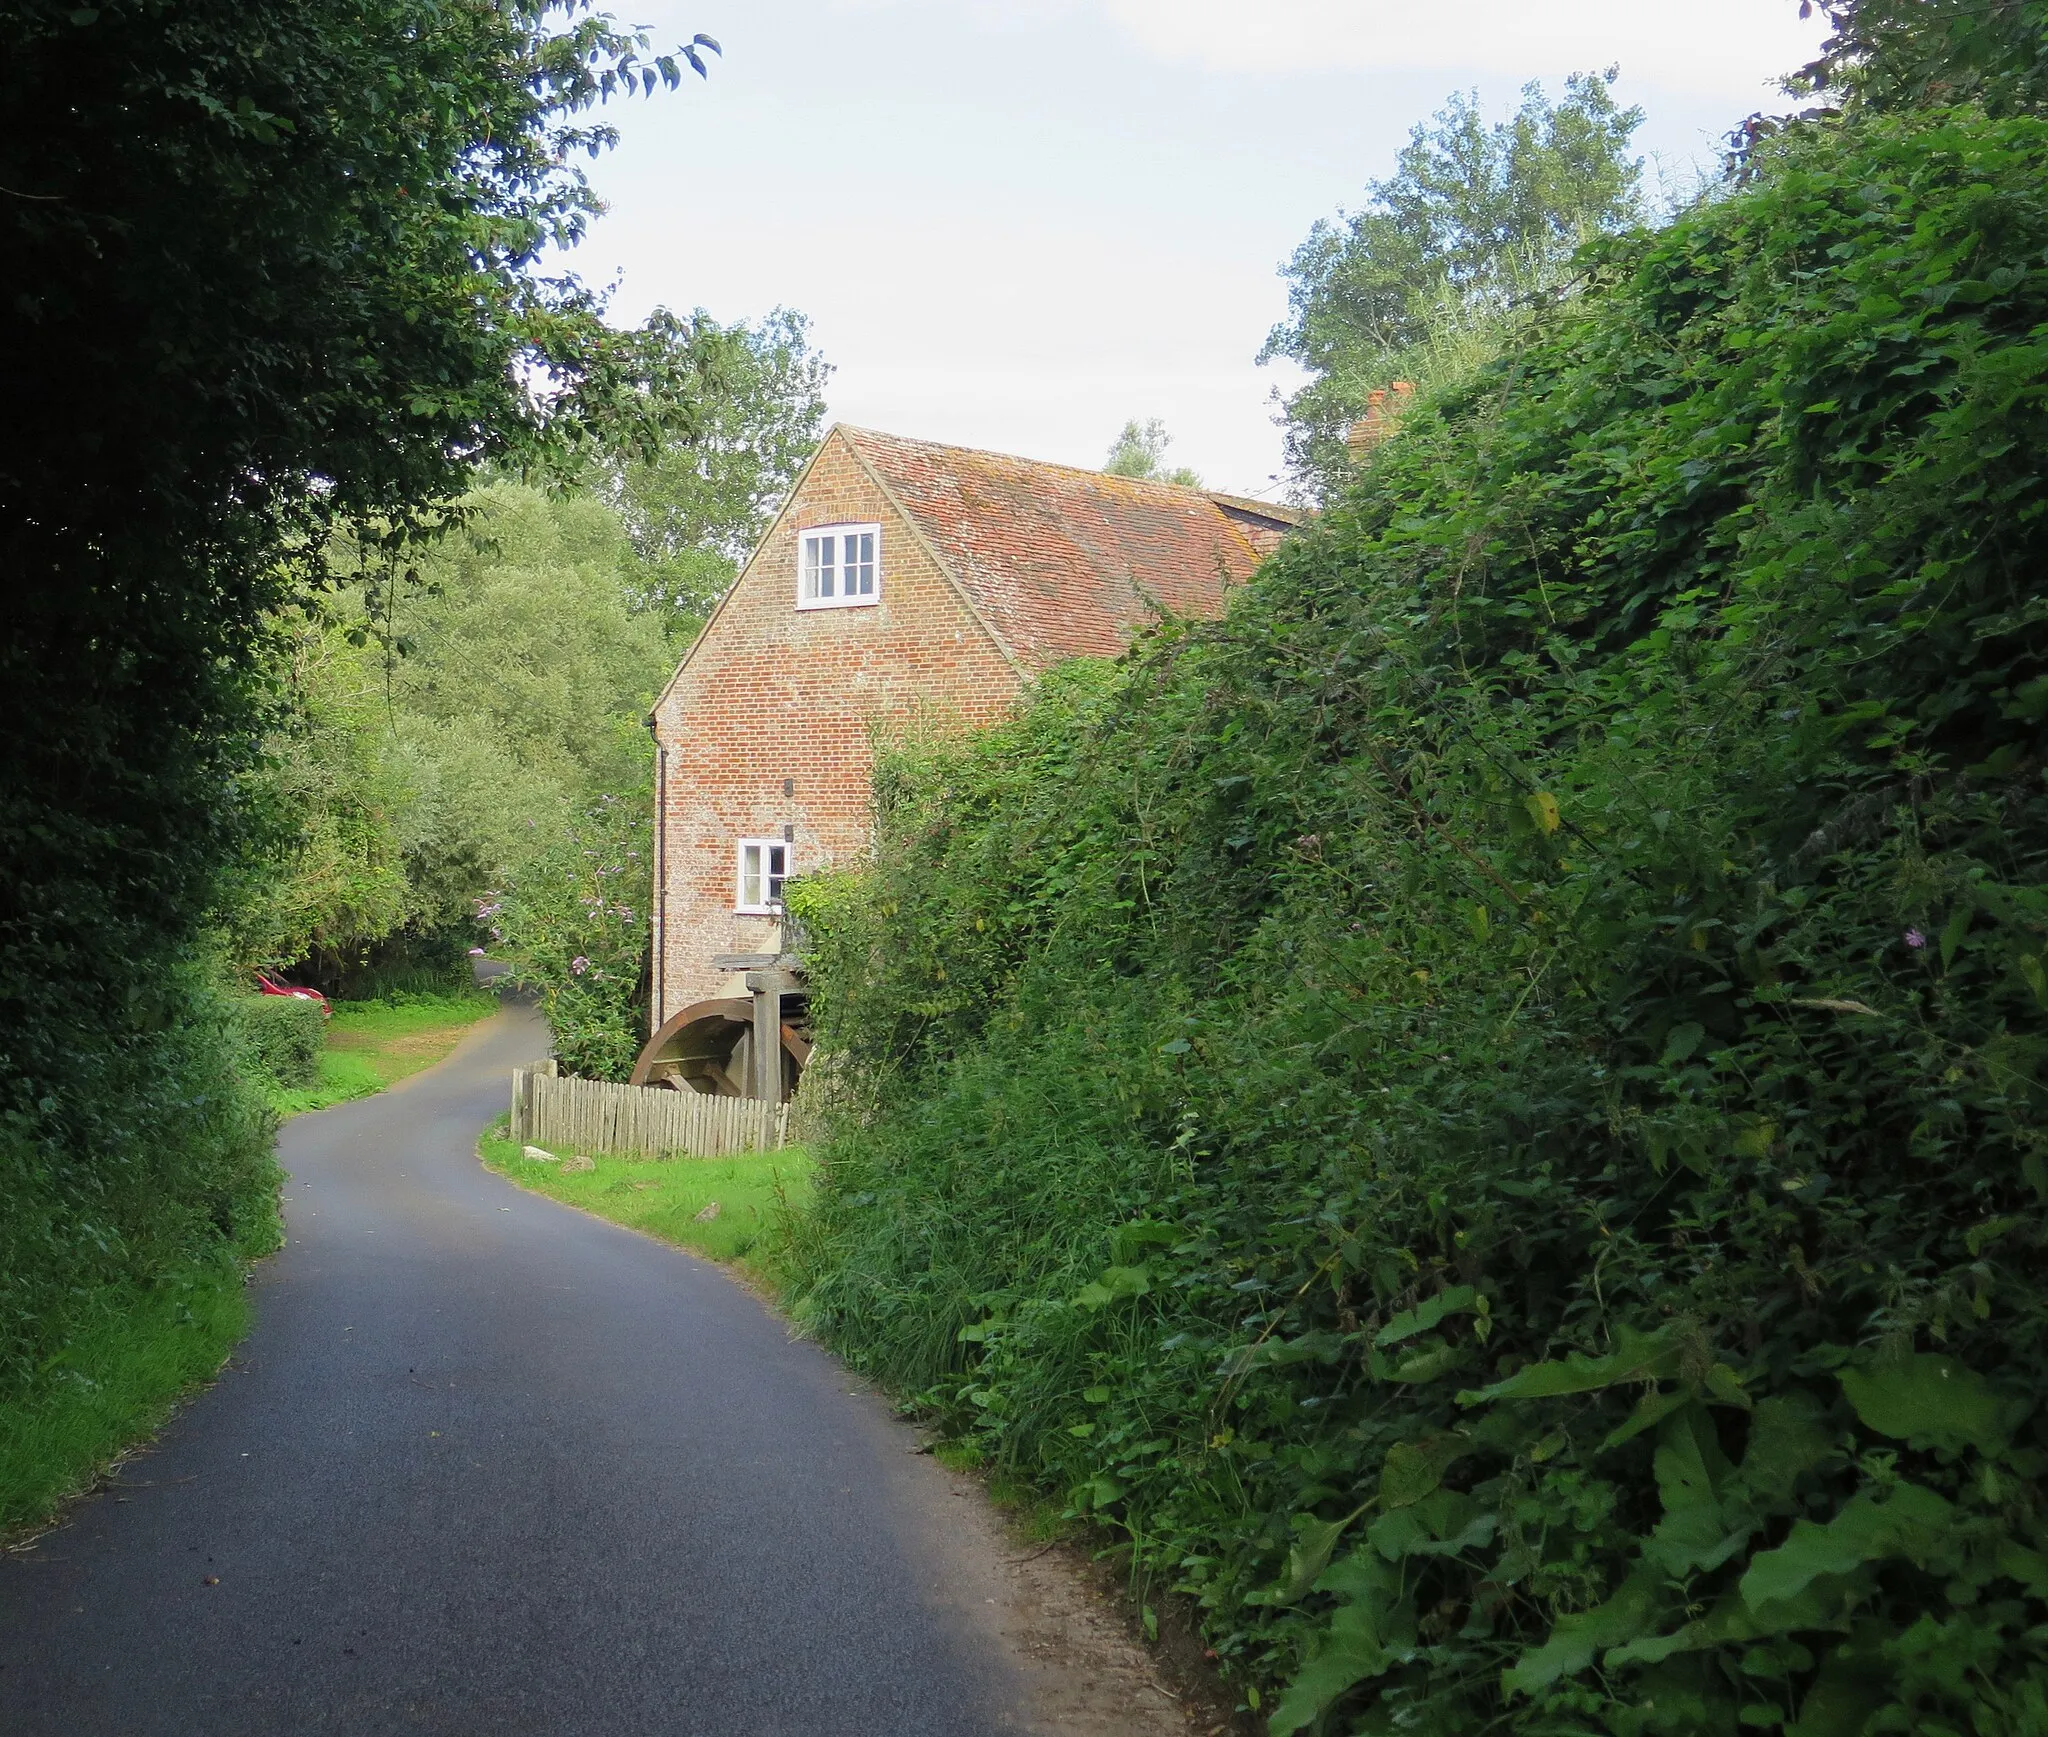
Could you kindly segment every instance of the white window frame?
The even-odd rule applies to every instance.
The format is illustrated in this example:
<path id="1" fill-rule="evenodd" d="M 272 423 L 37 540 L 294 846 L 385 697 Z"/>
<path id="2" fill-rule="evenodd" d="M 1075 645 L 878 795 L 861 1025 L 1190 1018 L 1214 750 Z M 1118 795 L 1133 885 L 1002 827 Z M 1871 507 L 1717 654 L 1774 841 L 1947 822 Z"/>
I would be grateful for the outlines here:
<path id="1" fill-rule="evenodd" d="M 879 602 L 882 588 L 882 540 L 880 523 L 838 523 L 805 528 L 797 534 L 796 608 L 806 610 L 870 606 Z M 860 565 L 872 568 L 870 589 L 861 593 L 846 596 L 843 591 L 844 559 L 844 538 L 865 535 L 873 538 L 873 560 Z M 817 575 L 826 569 L 814 559 L 814 551 L 830 538 L 835 558 L 829 570 L 832 595 L 811 595 L 808 590 Z"/>
<path id="2" fill-rule="evenodd" d="M 779 915 L 783 908 L 780 897 L 768 898 L 768 886 L 777 879 L 785 882 L 791 875 L 790 862 L 794 846 L 780 837 L 752 837 L 738 839 L 736 852 L 735 905 L 736 914 Z M 750 850 L 761 853 L 752 875 L 759 898 L 754 902 L 748 902 L 750 876 L 748 858 Z M 778 878 L 772 872 L 770 852 L 781 853 L 782 873 Z"/>

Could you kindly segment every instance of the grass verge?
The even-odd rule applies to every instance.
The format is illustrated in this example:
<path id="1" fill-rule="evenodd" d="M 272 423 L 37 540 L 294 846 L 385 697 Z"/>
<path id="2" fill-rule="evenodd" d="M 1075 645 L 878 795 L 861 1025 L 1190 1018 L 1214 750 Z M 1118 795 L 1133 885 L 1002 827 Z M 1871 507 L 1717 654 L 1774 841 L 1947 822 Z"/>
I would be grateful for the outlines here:
<path id="1" fill-rule="evenodd" d="M 63 1352 L 0 1412 L 0 1539 L 45 1521 L 63 1502 L 89 1488 L 128 1448 L 153 1436 L 191 1389 L 213 1377 L 247 1329 L 249 1318 L 241 1259 L 225 1255 L 172 1274 L 144 1291 L 105 1292 L 67 1338 Z"/>
<path id="2" fill-rule="evenodd" d="M 684 1157 L 650 1160 L 591 1154 L 594 1169 L 564 1174 L 558 1164 L 524 1158 L 521 1147 L 505 1138 L 503 1117 L 479 1141 L 479 1154 L 486 1167 L 531 1190 L 721 1262 L 740 1264 L 754 1279 L 772 1285 L 774 1256 L 784 1215 L 809 1203 L 813 1165 L 808 1153 L 799 1146 L 761 1155 L 713 1159 Z M 715 1202 L 717 1214 L 703 1216 Z M 563 1148 L 556 1157 L 574 1156 Z"/>
<path id="3" fill-rule="evenodd" d="M 93 1295 L 63 1339 L 63 1349 L 0 1405 L 0 1540 L 43 1524 L 69 1499 L 89 1489 L 120 1456 L 152 1437 L 194 1388 L 213 1377 L 249 1327 L 249 1311 L 243 1280 L 248 1257 L 265 1249 L 249 1247 L 178 1267 L 149 1287 L 127 1286 Z M 433 993 L 397 993 L 370 1002 L 338 1003 L 326 1030 L 317 1083 L 297 1088 L 266 1087 L 264 1093 L 276 1114 L 286 1116 L 374 1094 L 442 1059 L 477 1021 L 496 1011 L 496 998 L 488 992 L 460 989 Z"/>
<path id="4" fill-rule="evenodd" d="M 441 1060 L 476 1022 L 496 1011 L 498 1002 L 492 993 L 474 988 L 437 993 L 402 993 L 370 1002 L 336 1002 L 319 1063 L 319 1080 L 308 1086 L 273 1089 L 270 1100 L 280 1115 L 288 1116 L 375 1094 Z"/>

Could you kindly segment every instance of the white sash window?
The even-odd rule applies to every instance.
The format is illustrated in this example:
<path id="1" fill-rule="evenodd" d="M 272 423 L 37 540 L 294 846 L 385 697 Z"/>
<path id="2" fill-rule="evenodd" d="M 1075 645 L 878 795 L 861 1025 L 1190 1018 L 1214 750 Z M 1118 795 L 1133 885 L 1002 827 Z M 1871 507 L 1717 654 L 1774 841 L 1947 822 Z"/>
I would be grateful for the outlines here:
<path id="1" fill-rule="evenodd" d="M 784 881 L 788 875 L 789 847 L 785 841 L 772 839 L 743 839 L 738 842 L 738 864 L 736 910 L 743 914 L 775 914 L 781 912 Z"/>
<path id="2" fill-rule="evenodd" d="M 806 531 L 799 534 L 799 577 L 797 603 L 799 609 L 842 607 L 872 604 L 879 599 L 879 524 L 835 525 Z"/>

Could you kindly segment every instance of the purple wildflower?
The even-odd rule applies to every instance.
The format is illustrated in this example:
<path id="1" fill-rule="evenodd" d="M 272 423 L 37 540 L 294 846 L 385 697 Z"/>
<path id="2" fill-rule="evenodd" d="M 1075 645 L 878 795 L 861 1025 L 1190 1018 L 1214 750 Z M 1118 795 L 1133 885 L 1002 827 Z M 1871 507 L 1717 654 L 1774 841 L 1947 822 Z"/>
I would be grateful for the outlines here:
<path id="1" fill-rule="evenodd" d="M 1927 937 L 1916 928 L 1909 928 L 1905 931 L 1904 938 L 1905 942 L 1911 949 L 1924 949 L 1927 945 Z"/>
<path id="2" fill-rule="evenodd" d="M 571 961 L 570 967 L 573 973 L 580 976 L 589 970 L 590 962 L 586 956 L 579 955 Z"/>

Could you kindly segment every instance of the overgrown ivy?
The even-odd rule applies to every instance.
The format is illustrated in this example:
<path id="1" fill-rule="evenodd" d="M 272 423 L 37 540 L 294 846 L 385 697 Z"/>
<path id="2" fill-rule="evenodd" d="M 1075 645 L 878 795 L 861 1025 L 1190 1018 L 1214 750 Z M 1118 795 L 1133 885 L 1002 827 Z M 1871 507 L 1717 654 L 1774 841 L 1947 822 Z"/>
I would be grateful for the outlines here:
<path id="1" fill-rule="evenodd" d="M 833 1344 L 928 1402 L 960 1432 L 1128 1535 L 1134 1574 L 1197 1599 L 1213 1646 L 1275 1731 L 2029 1733 L 2048 1728 L 2048 1262 L 2048 790 L 2048 604 L 2042 590 L 2048 437 L 2048 123 L 1962 111 L 1799 126 L 1757 147 L 1744 189 L 1587 256 L 1588 286 L 1509 357 L 1414 411 L 1340 504 L 1276 555 L 1221 624 L 1167 624 L 1119 666 L 1056 678 L 1018 722 L 970 745 L 913 745 L 884 769 L 875 863 L 794 888 L 841 1105 L 820 1199 L 795 1248 L 801 1306 Z"/>

